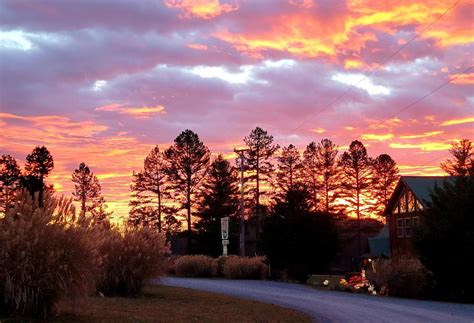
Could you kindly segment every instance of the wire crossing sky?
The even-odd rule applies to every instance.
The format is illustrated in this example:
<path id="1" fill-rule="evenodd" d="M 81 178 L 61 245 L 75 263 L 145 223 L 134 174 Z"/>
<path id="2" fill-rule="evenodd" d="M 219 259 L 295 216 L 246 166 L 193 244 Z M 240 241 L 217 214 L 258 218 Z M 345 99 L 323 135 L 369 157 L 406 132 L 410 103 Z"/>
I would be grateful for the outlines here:
<path id="1" fill-rule="evenodd" d="M 221 153 L 234 160 L 233 148 L 243 146 L 243 139 L 256 125 L 265 128 L 282 147 L 292 143 L 302 151 L 309 142 L 329 138 L 344 149 L 353 139 L 361 139 L 371 156 L 387 152 L 397 161 L 402 174 L 441 174 L 438 164 L 445 158 L 451 143 L 464 137 L 474 139 L 474 71 L 474 0 L 375 1 L 361 0 L 283 0 L 279 1 L 195 0 L 95 1 L 21 1 L 3 0 L 0 4 L 0 154 L 10 154 L 23 163 L 25 157 L 36 145 L 46 145 L 55 158 L 55 168 L 49 180 L 57 190 L 69 195 L 73 188 L 70 173 L 84 161 L 99 178 L 109 205 L 120 217 L 127 214 L 131 173 L 143 167 L 143 160 L 153 146 L 168 147 L 179 133 L 188 128 L 196 132 L 214 154 Z"/>

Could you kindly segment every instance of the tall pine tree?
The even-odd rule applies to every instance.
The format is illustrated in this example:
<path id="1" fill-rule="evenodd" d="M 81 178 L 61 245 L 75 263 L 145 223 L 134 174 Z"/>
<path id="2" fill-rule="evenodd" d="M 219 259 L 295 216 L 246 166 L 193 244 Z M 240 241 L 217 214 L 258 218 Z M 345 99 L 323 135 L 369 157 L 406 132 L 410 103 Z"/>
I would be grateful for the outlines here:
<path id="1" fill-rule="evenodd" d="M 274 169 L 272 161 L 273 156 L 279 147 L 278 145 L 273 143 L 274 139 L 268 132 L 259 127 L 255 127 L 248 136 L 243 139 L 248 148 L 244 153 L 246 165 L 246 170 L 250 172 L 250 176 L 247 176 L 246 181 L 254 184 L 250 189 L 250 193 L 253 197 L 255 210 L 255 215 L 257 218 L 257 232 L 261 229 L 259 228 L 261 208 L 261 196 L 265 194 L 261 188 L 262 182 L 269 183 Z"/>
<path id="2" fill-rule="evenodd" d="M 360 219 L 362 216 L 369 215 L 369 213 L 373 208 L 371 204 L 372 197 L 370 187 L 372 183 L 372 173 L 373 175 L 372 161 L 369 157 L 366 149 L 360 141 L 355 140 L 351 143 L 348 151 L 344 152 L 339 161 L 342 176 L 341 185 L 343 189 L 343 193 L 345 200 L 348 204 L 346 209 L 348 213 L 355 212 L 357 217 L 357 256 L 360 256 Z"/>
<path id="3" fill-rule="evenodd" d="M 15 197 L 15 192 L 17 191 L 21 174 L 20 170 L 16 161 L 12 156 L 8 155 L 2 155 L 0 158 L 0 213 L 6 214 L 6 212 L 12 205 L 14 201 Z"/>
<path id="4" fill-rule="evenodd" d="M 337 193 L 338 189 L 339 167 L 338 169 L 337 158 L 338 153 L 337 146 L 329 139 L 322 139 L 316 148 L 316 165 L 319 173 L 321 174 L 322 178 L 321 186 L 322 198 L 324 202 L 324 210 L 328 213 L 334 213 L 335 211 L 333 206 L 335 201 L 338 197 Z"/>
<path id="5" fill-rule="evenodd" d="M 155 146 L 145 159 L 143 171 L 133 174 L 132 184 L 131 188 L 132 194 L 132 198 L 130 202 L 131 209 L 130 214 L 130 224 L 137 223 L 155 226 L 161 233 L 163 226 L 163 210 L 165 202 L 170 194 L 168 185 L 167 166 L 168 165 L 163 153 L 161 153 L 158 146 Z"/>
<path id="6" fill-rule="evenodd" d="M 374 186 L 376 190 L 375 195 L 377 199 L 377 207 L 380 213 L 384 210 L 393 191 L 400 177 L 398 168 L 395 161 L 387 154 L 382 154 L 374 159 L 373 164 L 373 169 L 374 173 L 372 178 Z"/>
<path id="7" fill-rule="evenodd" d="M 294 145 L 290 144 L 289 146 L 283 147 L 281 155 L 277 159 L 277 166 L 276 181 L 275 186 L 279 189 L 280 193 L 285 194 L 289 191 L 295 189 L 301 184 L 302 174 L 301 176 L 302 166 L 303 166 L 301 156 L 299 152 Z"/>
<path id="8" fill-rule="evenodd" d="M 209 168 L 210 154 L 209 150 L 199 138 L 197 134 L 190 130 L 185 130 L 174 140 L 174 144 L 165 151 L 165 156 L 169 166 L 167 172 L 170 180 L 171 188 L 181 199 L 181 207 L 186 210 L 186 218 L 188 234 L 188 252 L 190 247 L 192 232 L 192 211 L 195 201 L 195 197 L 199 192 L 204 178 Z"/>
<path id="9" fill-rule="evenodd" d="M 195 252 L 210 255 L 215 257 L 220 255 L 222 249 L 221 242 L 220 221 L 222 217 L 230 217 L 229 227 L 230 235 L 230 242 L 229 249 L 230 253 L 235 253 L 238 251 L 239 221 L 238 215 L 239 203 L 238 177 L 235 171 L 228 162 L 220 154 L 212 163 L 205 181 L 204 182 L 200 200 L 196 214 L 197 220 L 194 226 L 197 231 L 196 241 L 197 241 Z"/>
<path id="10" fill-rule="evenodd" d="M 101 186 L 97 177 L 83 161 L 76 170 L 75 169 L 72 175 L 72 180 L 74 183 L 74 192 L 72 193 L 74 200 L 80 203 L 81 207 L 81 213 L 84 217 L 89 212 L 97 223 L 102 222 L 113 213 L 111 212 L 107 212 L 105 202 L 105 200 L 101 194 Z"/>
<path id="11" fill-rule="evenodd" d="M 20 181 L 22 186 L 28 190 L 32 196 L 37 192 L 39 192 L 39 205 L 42 206 L 43 193 L 45 189 L 49 189 L 46 185 L 44 180 L 50 173 L 54 167 L 54 163 L 53 158 L 48 149 L 44 146 L 37 146 L 26 158 L 25 168 L 26 174 L 22 177 Z M 48 187 L 51 189 L 53 187 Z"/>
<path id="12" fill-rule="evenodd" d="M 441 168 L 447 173 L 452 176 L 467 176 L 474 167 L 474 154 L 472 151 L 472 142 L 468 139 L 463 139 L 458 143 L 454 143 L 450 151 L 452 158 L 447 159 L 445 162 L 441 163 Z"/>

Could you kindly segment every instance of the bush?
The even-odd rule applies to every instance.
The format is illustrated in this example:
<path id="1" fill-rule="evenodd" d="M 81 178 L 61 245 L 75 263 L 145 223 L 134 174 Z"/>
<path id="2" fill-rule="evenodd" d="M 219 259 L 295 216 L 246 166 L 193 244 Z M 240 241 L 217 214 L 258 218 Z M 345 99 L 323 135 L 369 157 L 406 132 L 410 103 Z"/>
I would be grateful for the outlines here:
<path id="1" fill-rule="evenodd" d="M 370 282 L 375 286 L 376 290 L 380 291 L 384 294 L 392 296 L 418 298 L 426 295 L 431 284 L 430 274 L 418 259 L 413 258 L 399 259 L 395 258 L 390 260 L 385 260 L 381 259 L 374 262 L 372 271 L 367 271 L 366 275 Z"/>
<path id="2" fill-rule="evenodd" d="M 217 269 L 217 265 L 215 260 L 209 256 L 201 255 L 189 255 L 178 258 L 175 262 L 175 272 L 177 276 L 184 277 L 210 277 L 216 274 Z"/>
<path id="3" fill-rule="evenodd" d="M 223 263 L 223 273 L 226 278 L 237 279 L 263 279 L 267 276 L 268 268 L 264 261 L 267 260 L 263 257 L 255 257 L 251 258 L 241 257 L 230 257 Z"/>
<path id="4" fill-rule="evenodd" d="M 4 218 L 0 220 L 0 308 L 4 313 L 25 316 L 46 317 L 54 312 L 56 305 L 63 299 L 67 297 L 76 298 L 86 295 L 93 290 L 97 269 L 100 259 L 97 252 L 95 241 L 89 238 L 90 223 L 84 218 L 80 219 L 76 218 L 71 200 L 62 198 L 58 199 L 53 198 L 48 192 L 44 192 L 43 199 L 43 207 L 39 207 L 37 198 L 33 199 L 28 193 L 22 192 L 18 197 L 13 208 L 8 210 Z"/>
<path id="5" fill-rule="evenodd" d="M 140 228 L 134 229 L 128 228 L 122 233 L 115 229 L 108 230 L 107 237 L 100 247 L 100 252 L 103 257 L 103 262 L 97 286 L 98 290 L 106 295 L 131 296 L 137 296 L 141 294 L 143 285 L 146 280 L 158 277 L 167 272 L 166 260 L 169 250 L 165 243 L 165 239 L 164 235 L 149 228 Z"/>

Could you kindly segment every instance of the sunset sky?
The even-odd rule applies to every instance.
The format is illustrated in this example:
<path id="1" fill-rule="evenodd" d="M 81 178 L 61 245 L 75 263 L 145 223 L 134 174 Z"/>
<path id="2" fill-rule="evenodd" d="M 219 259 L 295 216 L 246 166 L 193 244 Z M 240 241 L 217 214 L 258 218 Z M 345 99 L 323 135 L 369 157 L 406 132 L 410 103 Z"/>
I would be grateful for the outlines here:
<path id="1" fill-rule="evenodd" d="M 362 140 L 372 156 L 387 152 L 397 161 L 402 174 L 442 174 L 438 164 L 445 158 L 452 142 L 465 137 L 473 139 L 474 127 L 474 0 L 376 1 L 352 0 L 284 0 L 278 1 L 224 0 L 64 1 L 46 1 L 2 0 L 0 7 L 0 154 L 12 154 L 22 164 L 27 154 L 37 145 L 46 145 L 55 159 L 55 169 L 49 179 L 56 189 L 69 195 L 72 189 L 71 172 L 84 160 L 98 176 L 110 208 L 121 218 L 127 214 L 131 172 L 141 168 L 145 156 L 156 143 L 165 149 L 181 131 L 188 128 L 196 132 L 214 153 L 225 153 L 230 159 L 233 148 L 243 145 L 242 140 L 256 125 L 268 130 L 280 145 L 294 144 L 302 150 L 309 142 L 329 138 L 342 147 L 356 139 Z"/>

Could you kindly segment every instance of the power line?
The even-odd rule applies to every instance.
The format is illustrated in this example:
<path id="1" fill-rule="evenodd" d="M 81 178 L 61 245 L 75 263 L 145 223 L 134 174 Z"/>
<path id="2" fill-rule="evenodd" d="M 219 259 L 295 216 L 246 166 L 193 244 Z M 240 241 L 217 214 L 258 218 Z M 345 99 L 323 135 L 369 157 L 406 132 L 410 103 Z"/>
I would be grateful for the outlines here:
<path id="1" fill-rule="evenodd" d="M 363 81 L 373 74 L 376 70 L 384 65 L 401 51 L 405 48 L 415 40 L 425 31 L 429 29 L 449 12 L 458 5 L 462 1 L 457 1 L 447 9 L 439 16 L 433 21 L 415 34 L 410 40 L 401 46 L 393 53 L 380 63 L 377 64 L 369 73 L 353 84 L 340 95 L 331 101 L 322 108 L 315 113 L 310 115 L 299 125 L 290 132 L 293 133 L 300 129 L 304 125 L 312 119 L 317 116 L 344 97 Z"/>
<path id="2" fill-rule="evenodd" d="M 470 66 L 464 70 L 460 73 L 444 82 L 431 90 L 422 96 L 416 99 L 393 114 L 388 117 L 384 118 L 386 119 L 382 121 L 378 124 L 383 124 L 388 120 L 392 119 L 397 116 L 401 113 L 407 110 L 418 103 L 431 95 L 449 84 L 458 78 L 462 75 L 467 73 L 474 68 L 474 66 Z M 367 127 L 367 128 L 358 134 L 355 138 L 358 138 L 362 136 L 365 131 L 370 130 L 370 127 Z M 342 146 L 344 146 L 348 143 L 346 143 Z"/>

